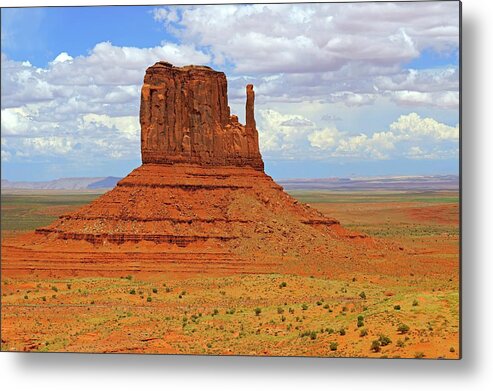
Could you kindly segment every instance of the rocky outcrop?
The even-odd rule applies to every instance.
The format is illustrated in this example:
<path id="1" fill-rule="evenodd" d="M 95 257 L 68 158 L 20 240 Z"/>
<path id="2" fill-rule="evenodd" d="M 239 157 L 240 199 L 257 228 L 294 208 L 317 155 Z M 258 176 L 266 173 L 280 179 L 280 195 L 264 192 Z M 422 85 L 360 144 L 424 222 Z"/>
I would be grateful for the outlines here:
<path id="1" fill-rule="evenodd" d="M 254 114 L 254 93 L 252 84 L 246 87 L 246 125 L 240 124 L 236 115 L 230 115 L 227 98 L 225 75 L 206 67 L 189 66 L 180 68 L 161 62 L 147 69 L 142 90 L 141 112 L 143 164 L 117 183 L 116 187 L 89 204 L 61 217 L 48 226 L 38 229 L 20 246 L 9 248 L 9 255 L 1 260 L 12 268 L 50 272 L 63 269 L 73 273 L 120 272 L 124 270 L 158 272 L 230 274 L 235 273 L 259 273 L 292 272 L 301 268 L 303 273 L 315 273 L 324 262 L 333 262 L 336 254 L 343 254 L 341 265 L 346 261 L 355 241 L 365 239 L 350 235 L 338 222 L 297 201 L 290 196 L 264 172 Z"/>
<path id="2" fill-rule="evenodd" d="M 258 139 L 254 116 L 254 94 L 252 85 L 247 85 L 247 99 L 246 126 L 239 123 L 236 115 L 231 116 L 227 95 L 227 82 L 225 74 L 204 66 L 193 66 L 177 67 L 165 62 L 159 62 L 147 69 L 141 95 L 140 121 L 141 125 L 141 150 L 143 163 L 171 164 L 176 163 L 192 163 L 204 166 L 249 166 L 262 171 L 264 166 L 259 150 Z"/>

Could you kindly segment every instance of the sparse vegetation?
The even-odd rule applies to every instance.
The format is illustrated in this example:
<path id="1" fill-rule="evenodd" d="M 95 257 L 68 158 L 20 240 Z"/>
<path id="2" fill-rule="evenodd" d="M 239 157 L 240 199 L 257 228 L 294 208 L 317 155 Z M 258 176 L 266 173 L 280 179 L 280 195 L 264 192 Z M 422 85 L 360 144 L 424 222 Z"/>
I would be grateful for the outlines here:
<path id="1" fill-rule="evenodd" d="M 399 331 L 402 335 L 403 334 L 407 333 L 410 329 L 411 328 L 407 325 L 402 323 L 398 326 L 398 333 Z"/>

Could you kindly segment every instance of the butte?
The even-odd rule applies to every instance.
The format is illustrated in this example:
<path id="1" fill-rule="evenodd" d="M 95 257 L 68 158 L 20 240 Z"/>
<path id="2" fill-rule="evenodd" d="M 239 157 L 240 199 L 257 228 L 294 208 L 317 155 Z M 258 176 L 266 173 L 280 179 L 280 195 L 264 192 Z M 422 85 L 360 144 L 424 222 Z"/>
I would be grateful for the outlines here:
<path id="1" fill-rule="evenodd" d="M 352 268 L 373 242 L 362 235 L 348 232 L 339 223 L 291 197 L 264 172 L 264 165 L 260 151 L 254 113 L 254 91 L 252 85 L 246 85 L 246 122 L 243 126 L 236 115 L 231 115 L 227 95 L 227 80 L 225 74 L 204 66 L 176 67 L 166 62 L 158 62 L 146 70 L 141 96 L 140 116 L 142 165 L 134 170 L 113 189 L 75 212 L 62 216 L 50 225 L 2 245 L 2 273 L 31 273 L 53 275 L 122 275 L 126 273 L 165 273 L 185 276 L 197 274 L 222 275 L 236 273 L 294 273 L 308 275 L 331 275 Z"/>

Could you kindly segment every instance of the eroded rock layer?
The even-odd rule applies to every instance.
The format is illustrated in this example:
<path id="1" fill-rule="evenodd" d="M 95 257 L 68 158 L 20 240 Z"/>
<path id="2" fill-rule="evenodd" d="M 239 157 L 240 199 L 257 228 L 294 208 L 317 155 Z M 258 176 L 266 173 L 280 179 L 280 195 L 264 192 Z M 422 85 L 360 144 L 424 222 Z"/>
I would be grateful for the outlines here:
<path id="1" fill-rule="evenodd" d="M 247 126 L 240 124 L 237 116 L 231 116 L 227 95 L 227 82 L 225 74 L 204 66 L 195 66 L 175 67 L 168 63 L 159 62 L 147 69 L 141 95 L 140 121 L 141 125 L 141 150 L 143 163 L 194 163 L 206 166 L 232 165 L 237 166 L 249 166 L 263 171 L 263 164 L 258 145 L 258 134 L 255 126 L 253 102 L 254 98 L 253 85 L 247 87 Z"/>
<path id="2" fill-rule="evenodd" d="M 362 249 L 354 243 L 369 243 L 363 236 L 350 233 L 341 227 L 338 221 L 328 218 L 306 205 L 299 203 L 264 173 L 254 115 L 254 94 L 252 84 L 246 87 L 246 125 L 240 124 L 236 116 L 231 116 L 227 100 L 225 75 L 206 67 L 189 66 L 180 68 L 161 62 L 147 69 L 142 90 L 141 112 L 142 150 L 143 165 L 133 171 L 113 189 L 91 203 L 12 243 L 2 245 L 2 270 L 7 272 L 15 270 L 50 273 L 64 271 L 75 274 L 106 274 L 124 271 L 225 274 L 232 273 L 316 273 L 324 263 L 337 264 L 342 271 L 353 253 Z"/>

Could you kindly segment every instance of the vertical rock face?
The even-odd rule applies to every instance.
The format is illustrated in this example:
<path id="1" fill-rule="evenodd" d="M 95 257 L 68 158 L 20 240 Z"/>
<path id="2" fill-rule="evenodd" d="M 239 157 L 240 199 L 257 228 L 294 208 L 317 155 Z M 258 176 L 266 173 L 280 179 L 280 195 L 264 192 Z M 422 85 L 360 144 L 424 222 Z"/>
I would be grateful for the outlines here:
<path id="1" fill-rule="evenodd" d="M 252 85 L 247 85 L 246 127 L 239 123 L 237 116 L 231 116 L 227 96 L 227 82 L 225 74 L 204 66 L 193 66 L 177 67 L 165 62 L 159 62 L 147 69 L 141 95 L 140 121 L 141 125 L 141 149 L 143 163 L 171 164 L 176 163 L 192 163 L 204 166 L 219 166 L 223 165 L 242 166 L 249 166 L 262 171 L 264 166 L 258 147 L 258 136 L 254 116 L 254 94 Z"/>

